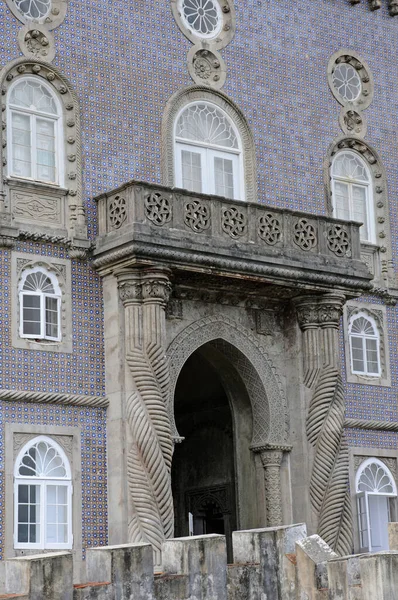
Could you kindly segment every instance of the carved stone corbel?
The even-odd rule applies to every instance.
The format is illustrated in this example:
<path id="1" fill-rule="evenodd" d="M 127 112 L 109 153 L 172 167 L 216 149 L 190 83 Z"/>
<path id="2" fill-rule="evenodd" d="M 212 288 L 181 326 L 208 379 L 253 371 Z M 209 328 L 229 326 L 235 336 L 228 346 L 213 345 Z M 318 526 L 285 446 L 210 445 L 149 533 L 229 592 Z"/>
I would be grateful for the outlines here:
<path id="1" fill-rule="evenodd" d="M 126 359 L 133 381 L 133 391 L 126 397 L 126 418 L 131 432 L 131 441 L 127 457 L 127 476 L 130 495 L 128 533 L 130 542 L 148 542 L 152 544 L 154 552 L 154 560 L 157 567 L 161 566 L 161 548 L 163 540 L 173 536 L 174 520 L 170 473 L 173 450 L 173 443 L 169 418 L 165 407 L 169 389 L 169 369 L 165 349 L 165 308 L 171 288 L 167 270 L 160 269 L 149 269 L 135 268 L 122 270 L 115 274 L 118 280 L 119 295 L 125 310 L 125 335 Z"/>

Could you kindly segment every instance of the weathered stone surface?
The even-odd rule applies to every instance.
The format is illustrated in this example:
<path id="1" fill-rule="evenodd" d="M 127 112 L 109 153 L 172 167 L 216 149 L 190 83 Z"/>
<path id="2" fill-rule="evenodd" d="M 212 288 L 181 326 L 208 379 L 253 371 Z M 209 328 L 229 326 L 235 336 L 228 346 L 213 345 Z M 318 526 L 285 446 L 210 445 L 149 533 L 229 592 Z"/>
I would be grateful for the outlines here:
<path id="1" fill-rule="evenodd" d="M 302 524 L 286 527 L 279 527 L 233 532 L 233 541 L 234 561 L 241 564 L 250 563 L 259 564 L 259 590 L 268 598 L 288 600 L 294 600 L 296 596 L 295 547 L 296 542 L 306 537 L 306 526 Z"/>
<path id="2" fill-rule="evenodd" d="M 164 543 L 162 553 L 164 574 L 169 575 L 180 575 L 187 576 L 188 594 L 187 598 L 191 600 L 227 600 L 226 572 L 227 566 L 225 537 L 218 535 L 206 535 L 169 540 Z"/>
<path id="3" fill-rule="evenodd" d="M 362 600 L 362 586 L 360 564 L 360 559 L 361 555 L 353 555 L 330 560 L 327 564 L 329 587 L 329 598 L 336 600 Z"/>
<path id="4" fill-rule="evenodd" d="M 393 551 L 398 551 L 398 522 L 391 522 L 388 524 L 389 546 L 390 550 Z"/>
<path id="5" fill-rule="evenodd" d="M 132 598 L 138 598 L 144 600 L 154 600 L 153 557 L 151 544 L 139 543 L 91 549 L 87 552 L 87 580 L 93 582 L 112 582 L 112 592 L 115 600 L 128 600 Z M 103 594 L 106 590 L 94 590 L 96 594 Z"/>
<path id="6" fill-rule="evenodd" d="M 398 552 L 382 552 L 374 554 L 367 554 L 361 555 L 359 560 L 362 585 L 362 600 L 393 600 L 397 597 L 398 583 Z"/>
<path id="7" fill-rule="evenodd" d="M 22 557 L 11 559 L 6 562 L 6 592 L 20 594 L 28 594 L 29 600 L 72 600 L 73 594 L 73 561 L 72 554 L 67 552 L 58 552 L 45 555 L 35 555 Z"/>
<path id="8" fill-rule="evenodd" d="M 316 600 L 327 599 L 328 593 L 327 561 L 338 556 L 317 534 L 296 542 L 296 549 L 297 579 L 297 600 Z"/>

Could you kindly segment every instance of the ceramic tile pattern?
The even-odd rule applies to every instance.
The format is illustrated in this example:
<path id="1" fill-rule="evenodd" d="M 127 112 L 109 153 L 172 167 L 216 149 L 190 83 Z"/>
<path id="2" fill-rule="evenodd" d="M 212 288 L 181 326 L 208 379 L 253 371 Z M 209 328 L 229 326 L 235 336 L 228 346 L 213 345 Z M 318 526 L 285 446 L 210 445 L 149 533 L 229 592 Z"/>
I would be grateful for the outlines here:
<path id="1" fill-rule="evenodd" d="M 392 58 L 398 55 L 398 18 L 389 17 L 385 0 L 381 9 L 372 13 L 366 1 L 352 7 L 347 0 L 302 0 L 298 2 L 261 2 L 257 0 L 235 0 L 237 31 L 232 43 L 222 51 L 228 70 L 225 91 L 243 111 L 253 129 L 257 151 L 260 202 L 317 213 L 325 213 L 322 164 L 328 147 L 341 132 L 338 125 L 339 106 L 328 89 L 325 69 L 330 55 L 342 47 L 352 48 L 363 56 L 372 69 L 375 81 L 374 102 L 365 112 L 368 121 L 368 140 L 380 153 L 387 171 L 393 235 L 393 255 L 397 254 L 397 157 L 398 82 Z M 160 129 L 163 109 L 169 97 L 183 86 L 192 85 L 186 65 L 186 56 L 191 44 L 184 37 L 173 20 L 169 0 L 83 0 L 69 0 L 66 21 L 54 32 L 57 51 L 55 63 L 74 85 L 81 105 L 85 197 L 90 236 L 96 233 L 95 205 L 91 198 L 132 178 L 160 182 Z M 16 350 L 10 346 L 10 252 L 0 251 L 0 388 L 104 395 L 102 311 L 100 281 L 88 266 L 77 261 L 72 264 L 72 289 L 74 350 L 72 355 Z M 103 410 L 1 403 L 0 423 L 7 421 L 73 423 L 82 424 L 84 521 L 84 544 L 89 545 L 106 542 L 105 469 L 105 424 Z M 346 384 L 348 416 L 397 421 L 397 310 L 388 307 L 391 362 L 393 385 L 391 389 Z M 0 54 L 3 66 L 20 55 L 16 40 L 21 24 L 10 12 L 4 0 L 0 0 Z M 397 446 L 397 434 L 355 431 L 349 431 L 350 442 L 355 445 Z M 64 256 L 64 251 L 58 246 L 24 243 L 17 249 L 38 255 Z M 0 510 L 4 520 L 4 507 L 1 503 Z"/>

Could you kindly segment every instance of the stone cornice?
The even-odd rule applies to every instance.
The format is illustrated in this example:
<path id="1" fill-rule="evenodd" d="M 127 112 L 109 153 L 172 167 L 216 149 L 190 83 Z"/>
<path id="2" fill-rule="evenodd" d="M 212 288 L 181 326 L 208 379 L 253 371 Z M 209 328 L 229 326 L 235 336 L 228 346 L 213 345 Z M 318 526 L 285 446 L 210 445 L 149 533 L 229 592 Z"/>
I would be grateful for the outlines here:
<path id="1" fill-rule="evenodd" d="M 99 408 L 106 408 L 109 404 L 108 398 L 104 396 L 95 396 L 52 393 L 9 390 L 4 389 L 0 391 L 0 400 L 15 402 L 25 402 L 34 403 L 53 404 L 68 405 L 83 406 Z"/>
<path id="2" fill-rule="evenodd" d="M 383 421 L 346 418 L 344 424 L 344 428 L 350 428 L 372 430 L 387 431 L 398 432 L 398 422 Z"/>
<path id="3" fill-rule="evenodd" d="M 221 256 L 213 254 L 194 252 L 188 250 L 154 246 L 153 244 L 144 242 L 131 242 L 120 248 L 113 248 L 99 256 L 93 259 L 92 266 L 104 276 L 108 271 L 112 271 L 115 266 L 121 267 L 128 266 L 136 259 L 149 260 L 155 260 L 167 265 L 177 262 L 179 266 L 190 264 L 193 269 L 214 268 L 227 274 L 243 272 L 249 276 L 272 278 L 272 283 L 282 283 L 287 287 L 304 288 L 308 285 L 316 286 L 320 291 L 329 291 L 337 286 L 344 290 L 353 290 L 355 295 L 371 291 L 372 285 L 366 278 L 346 277 L 328 272 L 323 272 L 307 270 L 300 266 L 296 269 L 281 265 L 275 267 L 275 260 L 269 264 L 257 262 L 247 259 L 236 259 L 232 256 Z"/>

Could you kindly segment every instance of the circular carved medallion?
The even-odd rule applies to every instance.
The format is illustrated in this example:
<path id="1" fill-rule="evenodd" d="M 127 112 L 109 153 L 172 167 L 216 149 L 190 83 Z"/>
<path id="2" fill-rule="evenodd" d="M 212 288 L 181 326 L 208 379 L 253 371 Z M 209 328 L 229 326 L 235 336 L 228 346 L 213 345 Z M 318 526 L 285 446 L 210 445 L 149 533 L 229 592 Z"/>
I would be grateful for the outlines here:
<path id="1" fill-rule="evenodd" d="M 127 217 L 126 202 L 124 198 L 117 195 L 111 200 L 109 207 L 109 220 L 112 228 L 116 229 L 120 228 L 123 223 Z"/>
<path id="2" fill-rule="evenodd" d="M 171 207 L 169 199 L 158 192 L 153 192 L 145 197 L 144 203 L 145 209 L 145 214 L 148 219 L 158 226 L 162 226 L 171 220 Z"/>
<path id="3" fill-rule="evenodd" d="M 317 243 L 317 239 L 315 227 L 305 218 L 300 218 L 294 226 L 294 240 L 297 246 L 299 246 L 303 251 L 308 251 L 315 247 Z"/>
<path id="4" fill-rule="evenodd" d="M 270 245 L 274 245 L 281 240 L 282 234 L 282 230 L 280 221 L 276 217 L 270 213 L 267 213 L 259 217 L 258 222 L 258 234 L 266 243 Z"/>
<path id="5" fill-rule="evenodd" d="M 236 238 L 241 236 L 246 233 L 247 220 L 245 215 L 240 210 L 235 207 L 231 207 L 227 208 L 223 208 L 222 213 L 222 228 L 224 232 L 228 234 L 232 238 Z"/>
<path id="6" fill-rule="evenodd" d="M 210 211 L 208 206 L 199 201 L 194 201 L 185 203 L 185 211 L 184 220 L 185 224 L 191 228 L 194 232 L 199 233 L 209 228 L 210 224 Z"/>
<path id="7" fill-rule="evenodd" d="M 351 256 L 351 248 L 348 234 L 346 230 L 340 225 L 336 224 L 331 226 L 328 230 L 327 238 L 328 248 L 337 256 Z"/>

